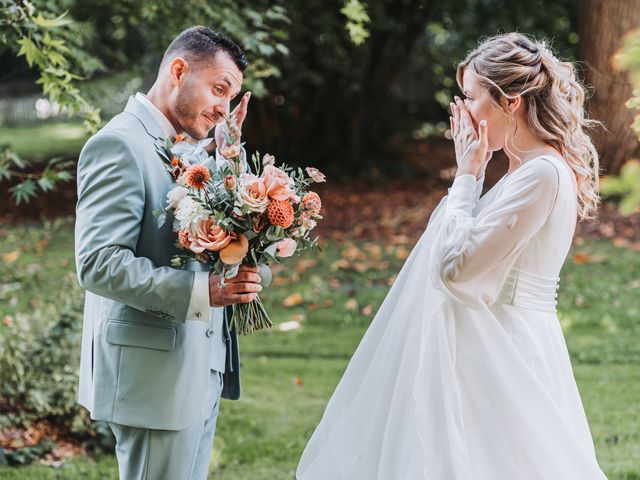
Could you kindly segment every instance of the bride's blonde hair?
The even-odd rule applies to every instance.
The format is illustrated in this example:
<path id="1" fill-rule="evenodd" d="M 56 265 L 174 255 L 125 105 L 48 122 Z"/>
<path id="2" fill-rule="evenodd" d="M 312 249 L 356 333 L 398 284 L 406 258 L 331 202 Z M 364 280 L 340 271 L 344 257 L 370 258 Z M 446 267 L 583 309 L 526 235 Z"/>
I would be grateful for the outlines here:
<path id="1" fill-rule="evenodd" d="M 533 133 L 541 140 L 557 149 L 572 169 L 577 179 L 578 214 L 582 220 L 593 217 L 599 201 L 599 161 L 597 152 L 586 129 L 600 123 L 587 118 L 584 108 L 585 90 L 576 77 L 573 63 L 558 60 L 544 42 L 537 41 L 519 33 L 509 33 L 487 38 L 458 65 L 456 79 L 461 88 L 464 71 L 468 68 L 478 76 L 479 80 L 488 90 L 494 103 L 501 108 L 499 101 L 502 96 L 511 99 L 521 96 L 525 108 L 527 122 Z"/>

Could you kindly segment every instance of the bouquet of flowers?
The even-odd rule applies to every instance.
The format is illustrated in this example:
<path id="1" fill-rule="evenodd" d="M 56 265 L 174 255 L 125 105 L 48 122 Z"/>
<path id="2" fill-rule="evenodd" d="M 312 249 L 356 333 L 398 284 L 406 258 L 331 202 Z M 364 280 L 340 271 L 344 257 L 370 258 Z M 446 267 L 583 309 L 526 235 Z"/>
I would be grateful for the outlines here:
<path id="1" fill-rule="evenodd" d="M 268 154 L 261 157 L 258 152 L 252 156 L 253 173 L 248 172 L 242 158 L 242 144 L 238 143 L 231 125 L 234 119 L 226 119 L 228 132 L 225 136 L 225 144 L 219 151 L 227 161 L 220 169 L 205 148 L 213 139 L 191 142 L 179 135 L 174 144 L 167 140 L 160 146 L 165 152 L 165 166 L 177 182 L 177 186 L 168 192 L 166 209 L 155 212 L 159 228 L 165 223 L 168 212 L 173 214 L 173 230 L 177 235 L 177 246 L 185 252 L 173 257 L 171 265 L 181 268 L 192 258 L 209 266 L 220 278 L 221 282 L 236 275 L 241 264 L 258 265 L 265 287 L 270 283 L 271 273 L 268 264 L 318 246 L 318 238 L 310 239 L 310 233 L 321 218 L 321 197 L 308 189 L 313 182 L 325 182 L 325 176 L 315 168 L 296 169 L 283 165 L 276 167 L 274 156 Z M 238 333 L 247 334 L 273 325 L 259 297 L 250 302 L 235 305 L 231 325 L 235 322 Z"/>

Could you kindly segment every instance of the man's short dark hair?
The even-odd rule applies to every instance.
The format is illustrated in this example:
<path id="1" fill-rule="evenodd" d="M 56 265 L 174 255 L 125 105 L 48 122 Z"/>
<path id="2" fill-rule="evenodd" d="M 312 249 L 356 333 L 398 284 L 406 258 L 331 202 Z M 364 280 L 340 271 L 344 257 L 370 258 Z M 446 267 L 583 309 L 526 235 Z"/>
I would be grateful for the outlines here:
<path id="1" fill-rule="evenodd" d="M 223 51 L 231 58 L 240 71 L 244 71 L 248 65 L 248 61 L 243 51 L 238 45 L 225 35 L 214 31 L 204 26 L 195 26 L 187 29 L 180 33 L 171 43 L 165 52 L 162 60 L 162 64 L 178 56 L 182 57 L 189 62 L 197 64 L 212 60 L 218 52 Z"/>

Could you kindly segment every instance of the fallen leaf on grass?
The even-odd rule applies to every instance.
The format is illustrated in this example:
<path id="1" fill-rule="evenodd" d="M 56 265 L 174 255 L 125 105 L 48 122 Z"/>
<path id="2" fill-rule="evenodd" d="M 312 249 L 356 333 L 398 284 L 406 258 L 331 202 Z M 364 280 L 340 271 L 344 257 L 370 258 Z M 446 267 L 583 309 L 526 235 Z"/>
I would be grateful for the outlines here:
<path id="1" fill-rule="evenodd" d="M 307 269 L 311 268 L 317 265 L 317 260 L 311 259 L 303 259 L 298 261 L 295 265 L 294 269 L 296 273 L 300 274 L 304 273 Z"/>
<path id="2" fill-rule="evenodd" d="M 297 306 L 303 303 L 303 299 L 301 294 L 297 292 L 288 296 L 284 299 L 282 303 L 284 307 L 290 308 L 291 307 Z"/>
<path id="3" fill-rule="evenodd" d="M 612 240 L 613 245 L 617 247 L 626 247 L 628 244 L 629 243 L 627 239 L 621 237 L 617 237 Z"/>
<path id="4" fill-rule="evenodd" d="M 366 272 L 369 268 L 370 267 L 366 264 L 362 262 L 358 262 L 354 264 L 353 263 L 353 268 L 356 272 L 361 273 L 362 273 Z"/>
<path id="5" fill-rule="evenodd" d="M 293 384 L 296 386 L 303 386 L 303 380 L 299 377 L 295 376 L 293 380 Z"/>
<path id="6" fill-rule="evenodd" d="M 354 246 L 351 246 L 341 251 L 341 257 L 346 260 L 352 261 L 360 259 L 362 259 L 364 256 L 360 249 Z"/>
<path id="7" fill-rule="evenodd" d="M 2 255 L 3 261 L 6 264 L 11 264 L 15 262 L 19 257 L 21 253 L 19 249 L 11 252 Z"/>
<path id="8" fill-rule="evenodd" d="M 344 305 L 345 308 L 350 311 L 353 311 L 358 309 L 358 303 L 356 299 L 352 298 L 346 301 Z"/>
<path id="9" fill-rule="evenodd" d="M 336 261 L 330 267 L 331 271 L 335 271 L 341 269 L 345 269 L 345 270 L 349 268 L 350 264 L 347 260 L 343 259 L 340 259 Z"/>
<path id="10" fill-rule="evenodd" d="M 273 283 L 274 286 L 283 286 L 289 284 L 290 282 L 288 278 L 283 276 L 279 276 L 274 278 Z"/>
<path id="11" fill-rule="evenodd" d="M 573 260 L 575 264 L 586 264 L 591 263 L 591 256 L 583 252 L 578 252 L 574 255 Z"/>
<path id="12" fill-rule="evenodd" d="M 367 316 L 371 316 L 373 312 L 373 309 L 371 305 L 369 304 L 362 308 L 361 313 L 362 315 Z"/>
<path id="13" fill-rule="evenodd" d="M 306 320 L 306 315 L 303 313 L 299 313 L 292 315 L 291 320 L 295 322 L 300 322 Z"/>

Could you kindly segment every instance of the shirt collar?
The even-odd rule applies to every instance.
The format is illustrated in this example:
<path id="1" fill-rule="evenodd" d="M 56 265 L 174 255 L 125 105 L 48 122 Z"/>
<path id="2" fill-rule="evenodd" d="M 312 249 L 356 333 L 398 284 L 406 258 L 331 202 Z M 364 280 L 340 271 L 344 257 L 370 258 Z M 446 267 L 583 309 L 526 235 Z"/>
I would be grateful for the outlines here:
<path id="1" fill-rule="evenodd" d="M 177 137 L 177 133 L 171 122 L 167 118 L 147 97 L 147 96 L 140 92 L 136 92 L 135 98 L 147 109 L 154 119 L 160 126 L 165 136 L 173 141 Z"/>

